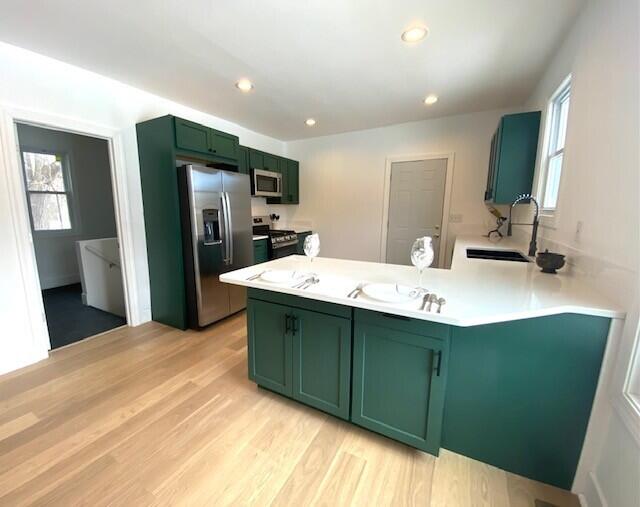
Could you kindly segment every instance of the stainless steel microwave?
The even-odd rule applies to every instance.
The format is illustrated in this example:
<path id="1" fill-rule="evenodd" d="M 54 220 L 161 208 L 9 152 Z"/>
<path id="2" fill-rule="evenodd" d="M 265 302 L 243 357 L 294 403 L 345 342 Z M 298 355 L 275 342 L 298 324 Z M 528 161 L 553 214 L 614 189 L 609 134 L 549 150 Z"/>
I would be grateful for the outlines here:
<path id="1" fill-rule="evenodd" d="M 251 191 L 253 196 L 270 197 L 282 197 L 282 176 L 280 173 L 258 169 L 251 169 Z"/>

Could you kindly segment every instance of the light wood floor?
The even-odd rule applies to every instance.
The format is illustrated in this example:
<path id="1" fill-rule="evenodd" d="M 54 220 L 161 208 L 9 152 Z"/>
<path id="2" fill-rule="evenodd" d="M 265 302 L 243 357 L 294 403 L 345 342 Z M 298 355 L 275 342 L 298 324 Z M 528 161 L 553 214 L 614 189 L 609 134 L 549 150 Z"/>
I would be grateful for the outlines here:
<path id="1" fill-rule="evenodd" d="M 47 360 L 0 378 L 0 505 L 92 505 L 306 505 L 533 506 L 536 498 L 560 506 L 578 506 L 577 498 L 565 491 L 530 481 L 445 450 L 438 459 L 255 387 L 247 378 L 245 316 L 240 314 L 201 332 L 182 332 L 154 323 L 134 328 L 119 329 L 58 351 Z"/>

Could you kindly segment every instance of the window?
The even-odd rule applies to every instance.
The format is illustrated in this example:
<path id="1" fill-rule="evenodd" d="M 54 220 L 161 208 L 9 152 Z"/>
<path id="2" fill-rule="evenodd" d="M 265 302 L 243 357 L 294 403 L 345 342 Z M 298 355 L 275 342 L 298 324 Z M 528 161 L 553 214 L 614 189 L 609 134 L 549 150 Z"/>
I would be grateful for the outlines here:
<path id="1" fill-rule="evenodd" d="M 567 78 L 553 96 L 549 105 L 548 138 L 541 182 L 541 199 L 543 211 L 550 212 L 556 211 L 563 161 L 570 102 L 570 78 Z"/>
<path id="2" fill-rule="evenodd" d="M 56 154 L 28 151 L 23 151 L 22 156 L 26 188 L 32 227 L 34 231 L 57 231 L 72 230 L 72 225 L 70 209 L 71 202 L 70 183 L 67 168 L 62 154 Z"/>

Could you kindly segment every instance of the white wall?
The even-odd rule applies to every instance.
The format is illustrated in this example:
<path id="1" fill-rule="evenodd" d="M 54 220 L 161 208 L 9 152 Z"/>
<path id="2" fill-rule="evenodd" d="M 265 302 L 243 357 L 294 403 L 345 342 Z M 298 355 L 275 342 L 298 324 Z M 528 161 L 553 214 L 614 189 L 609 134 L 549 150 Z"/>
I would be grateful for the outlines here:
<path id="1" fill-rule="evenodd" d="M 138 304 L 141 311 L 139 321 L 150 320 L 150 304 L 147 259 L 135 124 L 141 121 L 167 114 L 174 114 L 239 136 L 241 144 L 281 155 L 285 154 L 282 141 L 243 128 L 235 124 L 181 105 L 98 75 L 0 42 L 0 107 L 26 109 L 50 115 L 68 118 L 120 131 L 124 147 L 124 162 L 127 173 L 128 204 L 132 231 Z M 22 273 L 18 245 L 25 241 L 18 235 L 12 210 L 17 206 L 11 200 L 9 189 L 13 175 L 8 174 L 9 166 L 5 154 L 11 151 L 6 145 L 7 133 L 0 133 L 4 143 L 0 169 L 0 248 L 2 255 L 0 266 L 0 322 L 3 327 L 0 336 L 0 374 L 43 357 L 42 346 L 33 342 L 35 316 L 29 306 L 25 280 L 28 274 Z"/>
<path id="2" fill-rule="evenodd" d="M 511 111 L 499 110 L 401 124 L 387 127 L 290 142 L 287 145 L 287 156 L 300 161 L 300 206 L 270 206 L 289 221 L 313 220 L 313 229 L 321 234 L 321 255 L 325 256 L 372 261 L 379 261 L 383 207 L 386 158 L 411 155 L 455 153 L 455 161 L 450 214 L 460 216 L 460 223 L 451 223 L 449 231 L 449 247 L 457 233 L 485 234 L 495 221 L 487 211 L 483 201 L 488 165 L 490 140 L 501 116 Z"/>
<path id="3" fill-rule="evenodd" d="M 107 141 L 96 138 L 20 124 L 17 129 L 21 150 L 42 150 L 65 154 L 71 176 L 73 205 L 77 219 L 73 233 L 57 235 L 34 232 L 34 244 L 41 288 L 45 289 L 80 282 L 80 276 L 75 247 L 76 241 L 117 236 L 111 179 L 109 149 Z"/>
<path id="4" fill-rule="evenodd" d="M 573 489 L 584 494 L 590 506 L 606 505 L 620 507 L 640 506 L 640 420 L 625 417 L 622 395 L 624 378 L 629 366 L 631 345 L 637 339 L 640 250 L 639 232 L 640 148 L 640 39 L 638 33 L 640 14 L 638 0 L 591 0 L 550 64 L 528 103 L 528 108 L 546 108 L 549 98 L 567 75 L 572 74 L 571 106 L 566 142 L 564 164 L 554 229 L 541 228 L 542 245 L 567 254 L 573 268 L 588 273 L 596 287 L 629 312 L 624 328 L 609 345 L 610 361 L 601 382 L 604 399 L 595 405 L 580 468 L 587 472 L 577 479 Z M 576 234 L 577 222 L 582 222 L 581 234 Z"/>

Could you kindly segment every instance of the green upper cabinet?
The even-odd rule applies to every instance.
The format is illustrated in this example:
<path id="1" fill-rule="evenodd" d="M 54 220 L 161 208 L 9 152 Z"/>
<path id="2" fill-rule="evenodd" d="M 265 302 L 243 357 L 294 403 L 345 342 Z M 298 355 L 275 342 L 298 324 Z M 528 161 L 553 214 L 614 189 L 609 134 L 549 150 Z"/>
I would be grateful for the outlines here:
<path id="1" fill-rule="evenodd" d="M 264 155 L 261 151 L 249 148 L 249 169 L 264 169 Z"/>
<path id="2" fill-rule="evenodd" d="M 282 173 L 282 197 L 278 198 L 268 198 L 266 203 L 273 204 L 299 204 L 299 162 L 297 161 L 279 157 L 278 172 Z"/>
<path id="3" fill-rule="evenodd" d="M 356 309 L 355 316 L 353 360 L 352 422 L 438 456 L 440 445 L 444 402 L 449 330 L 447 326 L 399 318 Z"/>
<path id="4" fill-rule="evenodd" d="M 248 174 L 250 173 L 249 164 L 249 148 L 242 146 L 238 146 L 238 173 Z"/>
<path id="5" fill-rule="evenodd" d="M 237 159 L 238 155 L 238 137 L 222 132 L 216 130 L 210 129 L 209 134 L 209 146 L 210 150 L 214 155 L 231 159 Z"/>
<path id="6" fill-rule="evenodd" d="M 484 201 L 496 204 L 511 204 L 519 195 L 531 193 L 536 162 L 541 112 L 531 112 L 507 115 L 502 117 L 491 142 L 490 160 Z"/>
<path id="7" fill-rule="evenodd" d="M 299 161 L 287 160 L 287 193 L 283 195 L 282 204 L 299 204 Z"/>
<path id="8" fill-rule="evenodd" d="M 263 157 L 263 165 L 264 169 L 269 171 L 278 172 L 279 166 L 278 161 L 279 157 L 264 152 Z"/>
<path id="9" fill-rule="evenodd" d="M 176 146 L 180 149 L 202 153 L 209 154 L 209 128 L 202 125 L 179 118 L 175 118 L 175 138 Z"/>
<path id="10" fill-rule="evenodd" d="M 238 137 L 186 120 L 179 118 L 175 118 L 175 144 L 178 149 L 193 152 L 204 154 L 214 157 L 218 157 L 235 160 L 238 156 Z"/>

